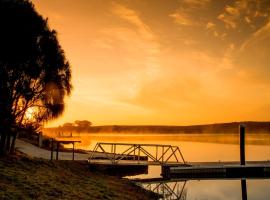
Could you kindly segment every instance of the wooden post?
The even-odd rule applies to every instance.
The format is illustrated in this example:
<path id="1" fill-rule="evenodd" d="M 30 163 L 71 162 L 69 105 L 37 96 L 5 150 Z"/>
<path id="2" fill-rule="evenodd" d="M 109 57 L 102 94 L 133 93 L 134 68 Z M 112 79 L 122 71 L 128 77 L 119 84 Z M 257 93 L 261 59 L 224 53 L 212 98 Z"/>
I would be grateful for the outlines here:
<path id="1" fill-rule="evenodd" d="M 134 144 L 134 151 L 133 160 L 135 160 L 135 154 L 136 148 Z"/>
<path id="2" fill-rule="evenodd" d="M 240 161 L 241 165 L 245 165 L 245 127 L 244 125 L 240 125 L 239 129 L 240 135 Z"/>
<path id="3" fill-rule="evenodd" d="M 158 159 L 158 146 L 156 146 L 156 162 Z"/>
<path id="4" fill-rule="evenodd" d="M 73 154 L 72 157 L 73 155 L 72 159 L 74 162 L 74 141 L 73 144 Z"/>
<path id="5" fill-rule="evenodd" d="M 139 144 L 138 155 L 138 162 L 140 159 L 140 154 L 141 146 Z"/>
<path id="6" fill-rule="evenodd" d="M 113 144 L 113 159 L 115 165 L 116 162 L 116 144 Z"/>
<path id="7" fill-rule="evenodd" d="M 53 160 L 53 149 L 54 145 L 53 138 L 51 138 L 51 160 Z"/>
<path id="8" fill-rule="evenodd" d="M 162 164 L 164 160 L 164 146 L 162 146 Z"/>
<path id="9" fill-rule="evenodd" d="M 56 156 L 56 160 L 58 160 L 59 148 L 59 142 L 57 142 L 57 149 Z"/>

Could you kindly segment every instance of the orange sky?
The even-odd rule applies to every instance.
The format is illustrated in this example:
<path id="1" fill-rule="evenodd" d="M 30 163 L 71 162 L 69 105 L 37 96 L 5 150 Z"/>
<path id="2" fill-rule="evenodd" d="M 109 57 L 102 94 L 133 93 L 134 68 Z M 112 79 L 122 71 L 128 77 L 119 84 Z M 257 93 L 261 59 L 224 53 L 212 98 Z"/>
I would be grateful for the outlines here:
<path id="1" fill-rule="evenodd" d="M 160 0 L 124 0 L 118 1 L 100 0 L 32 0 L 38 11 L 45 17 L 49 17 L 49 24 L 52 28 L 57 30 L 60 42 L 72 67 L 74 89 L 72 95 L 66 101 L 66 111 L 62 117 L 48 124 L 48 126 L 54 126 L 67 122 L 86 119 L 92 121 L 94 125 L 113 124 L 151 124 L 180 125 L 249 120 L 263 121 L 270 120 L 270 17 L 270 2 L 266 0 L 237 0 L 233 1 L 199 0 L 172 0 L 168 1 Z"/>

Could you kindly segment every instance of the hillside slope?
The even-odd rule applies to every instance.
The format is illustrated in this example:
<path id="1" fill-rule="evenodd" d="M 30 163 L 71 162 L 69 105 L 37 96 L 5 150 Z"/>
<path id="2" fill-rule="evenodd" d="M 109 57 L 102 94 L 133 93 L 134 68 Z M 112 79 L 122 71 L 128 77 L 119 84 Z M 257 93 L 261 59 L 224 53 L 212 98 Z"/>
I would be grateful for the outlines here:
<path id="1" fill-rule="evenodd" d="M 94 172 L 90 172 L 86 163 L 67 161 L 53 161 L 55 162 L 39 159 L 33 159 L 23 156 L 16 157 L 0 158 L 0 200 L 23 199 L 65 199 L 69 200 L 80 199 L 124 199 L 154 199 L 157 197 L 152 193 L 148 192 L 135 185 L 129 181 L 115 177 L 109 176 Z"/>

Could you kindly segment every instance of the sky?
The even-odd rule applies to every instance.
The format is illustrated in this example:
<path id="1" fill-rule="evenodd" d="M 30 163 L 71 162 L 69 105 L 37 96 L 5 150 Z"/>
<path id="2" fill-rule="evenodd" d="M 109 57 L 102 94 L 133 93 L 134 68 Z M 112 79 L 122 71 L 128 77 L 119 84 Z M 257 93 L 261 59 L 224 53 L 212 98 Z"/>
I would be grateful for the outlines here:
<path id="1" fill-rule="evenodd" d="M 70 97 L 66 98 L 66 109 L 62 117 L 45 126 L 57 126 L 66 122 L 72 122 L 76 120 L 89 120 L 95 125 L 121 125 L 125 124 L 136 125 L 184 125 L 240 121 L 270 121 L 270 0 L 226 0 L 222 1 L 212 0 L 63 0 L 33 0 L 36 9 L 43 17 L 48 18 L 49 26 L 57 31 L 59 41 L 72 67 L 72 82 L 74 88 Z"/>

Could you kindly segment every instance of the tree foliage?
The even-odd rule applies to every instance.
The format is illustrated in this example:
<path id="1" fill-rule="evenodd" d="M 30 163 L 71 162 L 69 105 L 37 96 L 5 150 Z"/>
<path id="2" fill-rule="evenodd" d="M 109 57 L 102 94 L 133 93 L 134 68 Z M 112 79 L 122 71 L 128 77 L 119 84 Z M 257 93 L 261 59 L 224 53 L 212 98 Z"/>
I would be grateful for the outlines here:
<path id="1" fill-rule="evenodd" d="M 89 128 L 92 124 L 90 121 L 86 120 L 77 120 L 74 122 L 77 127 L 85 128 Z"/>
<path id="2" fill-rule="evenodd" d="M 0 149 L 2 152 L 9 149 L 9 139 L 12 135 L 15 141 L 18 128 L 28 123 L 39 123 L 56 118 L 62 114 L 64 109 L 64 97 L 70 94 L 72 86 L 70 82 L 71 78 L 71 73 L 70 66 L 58 41 L 56 31 L 51 29 L 48 25 L 48 20 L 44 18 L 36 12 L 33 4 L 27 0 L 0 0 L 0 25 L 1 29 L 0 34 L 0 136 L 1 134 Z"/>
<path id="3" fill-rule="evenodd" d="M 73 132 L 71 131 L 81 132 L 86 131 L 86 133 L 91 126 L 92 124 L 93 123 L 87 120 L 75 120 L 74 123 L 72 123 L 68 122 L 63 124 L 62 126 L 58 127 L 58 131 L 68 131 Z"/>

